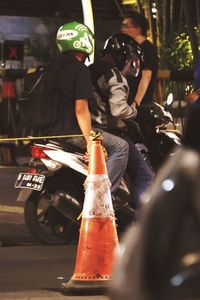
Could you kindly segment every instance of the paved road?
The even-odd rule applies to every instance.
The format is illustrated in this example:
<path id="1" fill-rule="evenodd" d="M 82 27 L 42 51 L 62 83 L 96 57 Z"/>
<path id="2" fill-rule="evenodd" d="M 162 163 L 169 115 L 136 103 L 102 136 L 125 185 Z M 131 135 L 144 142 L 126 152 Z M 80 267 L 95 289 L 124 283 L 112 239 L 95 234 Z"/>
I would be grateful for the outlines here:
<path id="1" fill-rule="evenodd" d="M 17 168 L 12 167 L 6 168 L 0 167 L 0 300 L 9 300 L 13 299 L 18 300 L 49 300 L 53 299 L 60 300 L 72 300 L 79 299 L 83 300 L 87 299 L 96 300 L 108 300 L 107 296 L 100 295 L 90 296 L 78 296 L 66 295 L 66 291 L 62 288 L 61 281 L 68 281 L 73 273 L 76 257 L 76 252 L 77 244 L 73 244 L 60 246 L 45 246 L 40 244 L 31 237 L 24 224 L 23 215 L 23 204 L 15 202 L 18 192 L 13 186 L 18 172 L 23 170 L 23 167 Z"/>

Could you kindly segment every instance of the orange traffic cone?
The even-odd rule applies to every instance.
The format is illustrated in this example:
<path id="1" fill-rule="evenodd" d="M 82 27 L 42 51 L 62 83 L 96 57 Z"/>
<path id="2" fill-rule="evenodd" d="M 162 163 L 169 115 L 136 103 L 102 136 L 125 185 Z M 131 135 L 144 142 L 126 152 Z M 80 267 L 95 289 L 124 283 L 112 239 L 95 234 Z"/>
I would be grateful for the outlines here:
<path id="1" fill-rule="evenodd" d="M 110 182 L 107 175 L 107 171 L 105 161 L 105 156 L 102 149 L 101 140 L 93 140 L 91 151 L 88 176 L 85 182 L 85 197 L 82 216 L 76 261 L 74 274 L 68 282 L 63 284 L 66 289 L 77 294 L 101 294 L 105 292 L 110 282 L 116 248 L 118 245 L 118 238 L 116 228 L 115 219 L 110 189 Z"/>

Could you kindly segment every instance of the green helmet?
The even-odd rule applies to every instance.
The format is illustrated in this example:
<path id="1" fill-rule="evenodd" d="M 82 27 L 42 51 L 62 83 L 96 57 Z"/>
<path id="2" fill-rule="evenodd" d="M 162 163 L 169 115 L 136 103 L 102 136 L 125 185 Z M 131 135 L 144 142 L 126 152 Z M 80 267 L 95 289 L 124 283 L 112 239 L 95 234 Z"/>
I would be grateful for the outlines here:
<path id="1" fill-rule="evenodd" d="M 65 24 L 58 29 L 56 40 L 58 48 L 62 53 L 70 51 L 82 52 L 86 54 L 88 56 L 92 54 L 94 49 L 94 36 L 90 29 L 85 25 L 81 23 L 75 22 L 71 22 L 66 24 Z"/>

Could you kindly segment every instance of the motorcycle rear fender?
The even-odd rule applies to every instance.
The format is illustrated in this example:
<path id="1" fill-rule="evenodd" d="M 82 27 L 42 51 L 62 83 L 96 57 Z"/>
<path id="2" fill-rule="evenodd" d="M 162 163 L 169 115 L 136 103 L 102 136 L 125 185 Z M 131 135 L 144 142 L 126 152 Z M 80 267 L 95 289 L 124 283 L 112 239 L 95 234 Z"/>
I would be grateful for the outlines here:
<path id="1" fill-rule="evenodd" d="M 65 151 L 49 150 L 44 150 L 44 152 L 49 158 L 57 163 L 64 165 L 86 176 L 88 175 L 88 170 L 87 165 L 80 160 L 80 155 L 78 155 L 74 153 L 70 153 Z"/>
<path id="2" fill-rule="evenodd" d="M 42 163 L 46 166 L 49 171 L 53 171 L 54 172 L 60 169 L 61 167 L 62 169 L 63 164 L 60 163 L 53 160 L 45 159 L 46 158 L 41 158 Z"/>
<path id="3" fill-rule="evenodd" d="M 20 191 L 16 200 L 18 202 L 26 202 L 30 196 L 34 191 L 35 190 L 27 189 L 21 189 L 21 191 Z"/>

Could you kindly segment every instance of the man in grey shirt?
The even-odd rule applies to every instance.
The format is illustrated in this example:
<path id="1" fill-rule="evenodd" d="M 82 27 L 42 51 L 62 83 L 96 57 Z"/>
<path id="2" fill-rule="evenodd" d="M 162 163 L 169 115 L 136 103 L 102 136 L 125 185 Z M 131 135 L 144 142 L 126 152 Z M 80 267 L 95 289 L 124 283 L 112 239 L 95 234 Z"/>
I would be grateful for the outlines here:
<path id="1" fill-rule="evenodd" d="M 127 170 L 133 186 L 133 201 L 132 206 L 137 209 L 140 205 L 140 197 L 152 181 L 153 173 L 145 161 L 133 142 L 126 133 L 126 127 L 125 122 L 135 118 L 137 114 L 136 104 L 133 101 L 132 105 L 128 105 L 129 87 L 125 75 L 131 72 L 136 75 L 140 61 L 137 51 L 139 46 L 135 43 L 136 48 L 134 52 L 133 46 L 128 43 L 129 39 L 133 40 L 126 35 L 120 33 L 111 37 L 106 41 L 103 52 L 103 56 L 90 67 L 92 80 L 93 80 L 94 98 L 90 103 L 90 109 L 94 126 L 95 126 L 119 135 L 129 143 L 129 157 L 127 166 Z"/>

